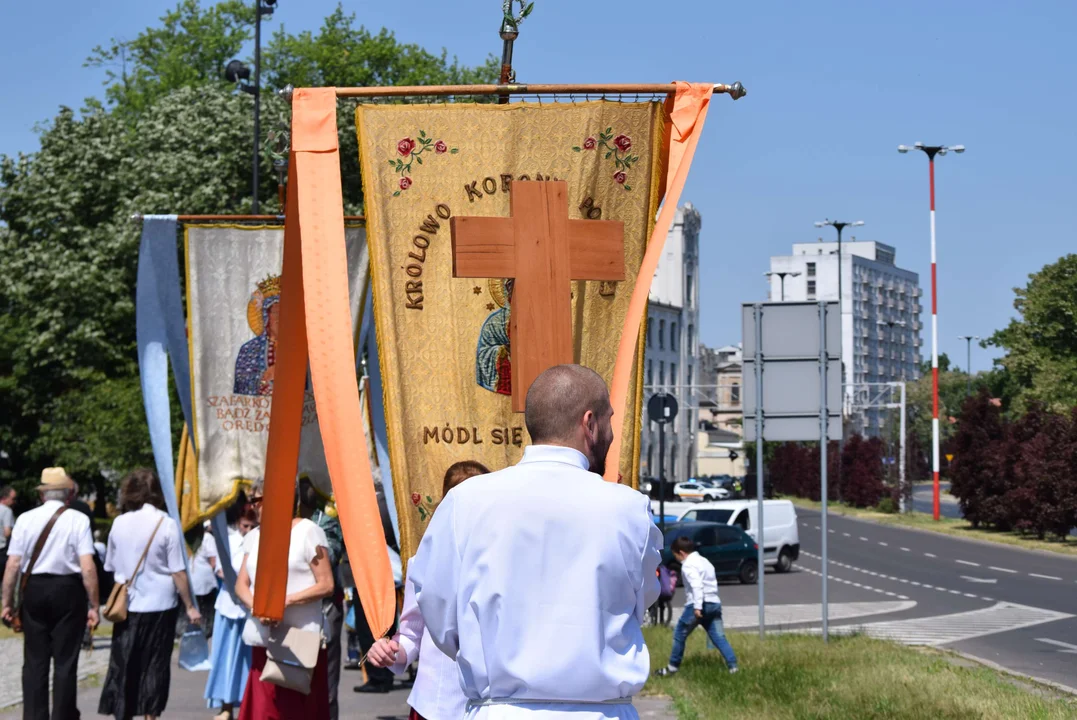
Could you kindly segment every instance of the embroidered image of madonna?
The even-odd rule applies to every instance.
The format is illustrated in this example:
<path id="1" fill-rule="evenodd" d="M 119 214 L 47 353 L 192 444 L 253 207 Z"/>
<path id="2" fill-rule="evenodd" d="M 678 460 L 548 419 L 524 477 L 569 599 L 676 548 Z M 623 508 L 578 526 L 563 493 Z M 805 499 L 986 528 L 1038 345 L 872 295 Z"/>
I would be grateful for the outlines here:
<path id="1" fill-rule="evenodd" d="M 249 326 L 256 336 L 242 345 L 237 355 L 233 393 L 258 396 L 272 395 L 279 316 L 280 276 L 270 276 L 258 283 L 258 287 L 252 294 L 247 306 L 247 318 Z"/>
<path id="2" fill-rule="evenodd" d="M 514 283 L 512 279 L 505 280 L 491 279 L 488 286 L 490 294 L 498 308 L 491 313 L 482 324 L 479 335 L 476 353 L 476 379 L 479 386 L 489 391 L 504 395 L 511 395 L 511 373 L 510 306 Z"/>

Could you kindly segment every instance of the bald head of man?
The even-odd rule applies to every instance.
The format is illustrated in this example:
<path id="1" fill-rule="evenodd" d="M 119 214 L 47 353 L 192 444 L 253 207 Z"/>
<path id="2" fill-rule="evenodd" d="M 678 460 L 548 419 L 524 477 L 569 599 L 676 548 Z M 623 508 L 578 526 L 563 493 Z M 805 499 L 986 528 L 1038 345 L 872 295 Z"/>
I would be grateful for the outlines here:
<path id="1" fill-rule="evenodd" d="M 606 456 L 613 440 L 612 419 L 613 413 L 608 390 L 601 376 L 589 369 L 579 365 L 559 365 L 548 369 L 538 376 L 529 389 L 526 398 L 525 423 L 534 445 L 556 445 L 574 448 L 587 457 L 592 472 L 603 475 L 606 468 Z"/>

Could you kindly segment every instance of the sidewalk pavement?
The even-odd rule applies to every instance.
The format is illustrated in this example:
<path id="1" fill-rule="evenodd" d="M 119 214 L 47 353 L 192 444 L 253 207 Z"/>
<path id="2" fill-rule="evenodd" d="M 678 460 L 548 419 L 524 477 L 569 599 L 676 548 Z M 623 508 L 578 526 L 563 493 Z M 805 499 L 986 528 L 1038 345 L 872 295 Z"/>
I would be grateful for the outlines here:
<path id="1" fill-rule="evenodd" d="M 342 670 L 339 699 L 341 718 L 351 720 L 407 720 L 409 712 L 407 702 L 410 686 L 398 682 L 391 693 L 378 695 L 358 694 L 352 688 L 363 683 L 363 672 Z M 168 720 L 209 720 L 216 713 L 207 709 L 203 694 L 208 672 L 189 672 L 178 668 L 176 664 L 177 651 L 174 655 L 168 706 L 162 717 Z M 22 639 L 0 640 L 0 720 L 16 720 L 22 716 L 22 706 L 10 704 L 21 700 L 21 685 Z M 84 718 L 99 717 L 97 709 L 109 655 L 108 639 L 102 637 L 95 645 L 95 651 L 88 657 L 84 652 L 80 660 L 79 676 L 83 683 L 78 696 L 79 708 Z M 675 720 L 667 698 L 642 697 L 634 701 L 642 720 Z"/>

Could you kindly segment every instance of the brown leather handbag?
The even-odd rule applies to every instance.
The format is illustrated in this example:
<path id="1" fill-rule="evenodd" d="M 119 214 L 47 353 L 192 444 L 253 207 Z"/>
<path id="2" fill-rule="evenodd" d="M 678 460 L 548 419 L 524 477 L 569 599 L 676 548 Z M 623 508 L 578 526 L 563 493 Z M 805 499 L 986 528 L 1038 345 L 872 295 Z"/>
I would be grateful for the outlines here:
<path id="1" fill-rule="evenodd" d="M 49 520 L 37 539 L 27 570 L 22 575 L 19 585 L 19 593 L 16 599 L 13 614 L 12 630 L 16 633 L 22 633 L 21 608 L 25 595 L 27 585 L 34 567 L 39 557 L 45 543 L 59 516 L 68 508 L 64 505 L 59 508 Z"/>
<path id="2" fill-rule="evenodd" d="M 162 516 L 155 527 L 131 576 L 126 582 L 114 584 L 102 615 L 113 624 L 125 621 L 128 615 L 128 601 L 129 589 L 134 582 L 144 562 L 154 538 L 158 530 L 165 518 Z"/>

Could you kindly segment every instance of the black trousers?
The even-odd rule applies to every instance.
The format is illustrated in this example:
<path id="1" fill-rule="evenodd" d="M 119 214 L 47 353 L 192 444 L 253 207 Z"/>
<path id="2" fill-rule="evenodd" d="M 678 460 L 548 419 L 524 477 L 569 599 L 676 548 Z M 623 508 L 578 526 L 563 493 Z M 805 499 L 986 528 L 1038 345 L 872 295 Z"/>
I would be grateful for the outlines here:
<path id="1" fill-rule="evenodd" d="M 342 659 L 342 647 L 343 613 L 342 598 L 335 595 L 331 598 L 323 601 L 323 612 L 328 635 L 327 640 L 327 648 L 328 662 L 327 666 L 330 709 L 330 720 L 339 720 L 339 705 L 338 698 Z"/>
<path id="2" fill-rule="evenodd" d="M 376 640 L 367 622 L 366 617 L 356 592 L 355 613 L 356 632 L 361 652 L 364 656 L 368 653 Z M 365 669 L 369 683 L 375 685 L 392 685 L 395 677 L 389 668 L 378 668 L 369 663 L 365 663 Z"/>
<path id="3" fill-rule="evenodd" d="M 87 618 L 87 596 L 80 574 L 63 575 L 35 574 L 29 578 L 21 611 L 24 634 L 24 661 L 22 675 L 24 720 L 49 720 L 49 686 L 50 663 L 54 665 L 54 674 L 52 720 L 76 720 L 80 717 L 77 705 L 77 669 L 82 640 Z"/>

